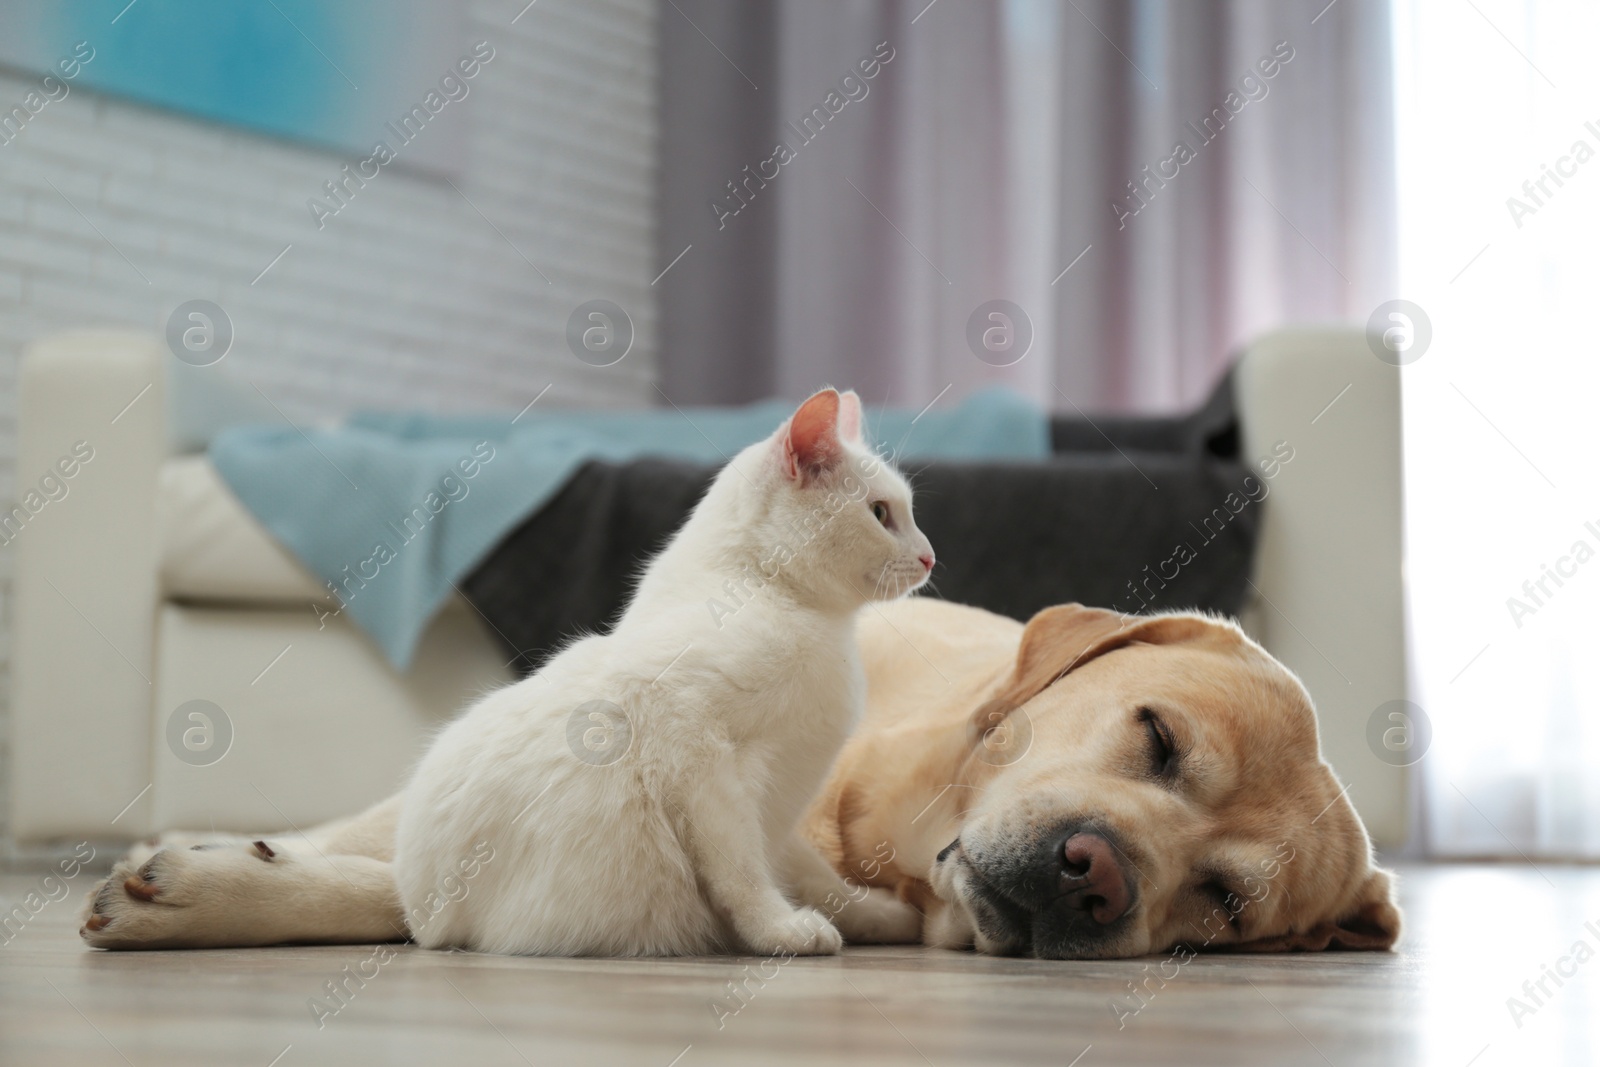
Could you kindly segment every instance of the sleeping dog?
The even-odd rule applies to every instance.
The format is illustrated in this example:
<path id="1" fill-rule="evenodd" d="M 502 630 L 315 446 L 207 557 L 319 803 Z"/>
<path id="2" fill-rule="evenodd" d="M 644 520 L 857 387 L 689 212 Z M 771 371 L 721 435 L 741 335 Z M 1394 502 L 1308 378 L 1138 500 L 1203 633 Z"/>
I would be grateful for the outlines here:
<path id="1" fill-rule="evenodd" d="M 1129 957 L 1180 946 L 1266 951 L 1389 948 L 1400 934 L 1390 874 L 1374 866 L 1365 829 L 1320 752 L 1311 699 L 1294 676 L 1231 623 L 1189 613 L 1141 617 L 1071 605 L 1043 610 L 1026 625 L 976 609 L 921 598 L 887 605 L 863 619 L 860 634 L 869 680 L 868 714 L 841 755 L 808 820 L 808 835 L 844 875 L 891 889 L 925 913 L 923 937 L 928 944 L 1057 958 Z"/>
<path id="2" fill-rule="evenodd" d="M 847 881 L 904 901 L 922 914 L 920 937 L 929 945 L 1050 958 L 1128 957 L 1172 949 L 1300 950 L 1390 948 L 1400 933 L 1390 874 L 1374 866 L 1365 829 L 1320 753 L 1313 705 L 1297 678 L 1230 623 L 1195 614 L 1132 616 L 1074 605 L 1046 609 L 1026 624 L 934 599 L 911 599 L 864 612 L 859 630 L 868 683 L 867 712 L 806 818 L 804 832 Z M 399 797 L 355 816 L 296 835 L 168 835 L 129 854 L 91 894 L 81 934 L 92 947 L 133 949 L 403 940 L 432 916 L 404 913 L 391 871 Z M 453 886 L 441 887 L 440 909 L 471 889 L 472 871 L 462 871 Z M 492 846 L 475 861 L 493 863 Z"/>

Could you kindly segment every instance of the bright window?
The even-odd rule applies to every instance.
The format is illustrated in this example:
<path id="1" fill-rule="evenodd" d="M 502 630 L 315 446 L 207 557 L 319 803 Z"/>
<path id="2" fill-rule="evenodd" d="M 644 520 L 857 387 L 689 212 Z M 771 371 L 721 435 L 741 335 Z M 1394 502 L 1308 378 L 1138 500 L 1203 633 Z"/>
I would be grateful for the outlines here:
<path id="1" fill-rule="evenodd" d="M 1432 347 L 1401 371 L 1406 424 L 1407 554 L 1418 699 L 1434 725 L 1432 748 L 1421 762 L 1426 844 L 1439 855 L 1600 855 L 1600 478 L 1596 463 L 1600 396 L 1600 69 L 1592 52 L 1600 34 L 1600 4 L 1580 2 L 1398 0 L 1396 14 L 1401 296 L 1419 304 L 1432 320 Z"/>

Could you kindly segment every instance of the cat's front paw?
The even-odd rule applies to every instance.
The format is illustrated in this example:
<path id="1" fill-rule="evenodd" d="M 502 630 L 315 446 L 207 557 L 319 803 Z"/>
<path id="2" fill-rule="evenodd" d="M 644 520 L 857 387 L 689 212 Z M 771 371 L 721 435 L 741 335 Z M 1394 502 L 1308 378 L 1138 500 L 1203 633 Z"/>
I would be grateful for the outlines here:
<path id="1" fill-rule="evenodd" d="M 750 949 L 763 955 L 780 956 L 837 954 L 842 948 L 843 939 L 839 931 L 825 915 L 813 908 L 798 908 L 785 915 L 772 917 L 744 935 Z"/>

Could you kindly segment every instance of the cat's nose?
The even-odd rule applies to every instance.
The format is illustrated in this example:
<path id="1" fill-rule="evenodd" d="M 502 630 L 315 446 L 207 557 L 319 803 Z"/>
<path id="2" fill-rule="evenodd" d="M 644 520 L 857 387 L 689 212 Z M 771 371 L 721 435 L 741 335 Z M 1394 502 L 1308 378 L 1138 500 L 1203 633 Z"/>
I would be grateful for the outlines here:
<path id="1" fill-rule="evenodd" d="M 917 557 L 926 571 L 931 572 L 935 562 L 935 558 L 931 552 Z"/>

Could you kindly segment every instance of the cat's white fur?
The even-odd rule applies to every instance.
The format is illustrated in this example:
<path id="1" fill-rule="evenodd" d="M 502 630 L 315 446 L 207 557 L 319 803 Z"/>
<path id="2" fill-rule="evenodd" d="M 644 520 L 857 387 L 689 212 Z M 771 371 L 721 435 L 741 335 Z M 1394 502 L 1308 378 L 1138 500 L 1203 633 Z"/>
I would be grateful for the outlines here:
<path id="1" fill-rule="evenodd" d="M 438 735 L 403 794 L 394 870 L 407 916 L 423 913 L 449 887 L 451 903 L 413 934 L 421 945 L 517 954 L 644 955 L 748 951 L 774 954 L 835 952 L 842 940 L 914 940 L 919 917 L 892 897 L 847 886 L 797 833 L 797 823 L 864 705 L 864 677 L 854 639 L 854 615 L 871 600 L 898 597 L 923 584 L 932 566 L 932 548 L 914 523 L 908 483 L 861 441 L 859 399 L 827 389 L 808 400 L 771 438 L 746 448 L 725 467 L 681 530 L 647 568 L 625 612 L 610 633 L 576 640 L 534 676 L 485 697 Z"/>

